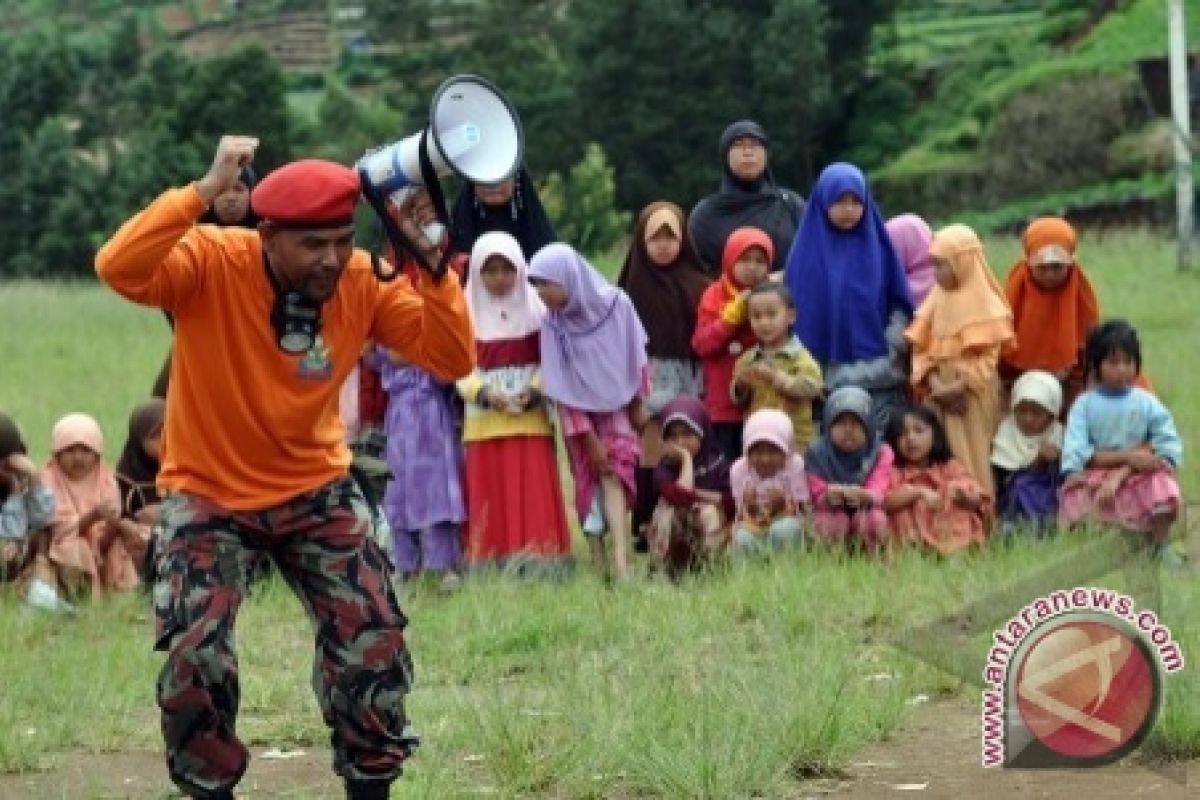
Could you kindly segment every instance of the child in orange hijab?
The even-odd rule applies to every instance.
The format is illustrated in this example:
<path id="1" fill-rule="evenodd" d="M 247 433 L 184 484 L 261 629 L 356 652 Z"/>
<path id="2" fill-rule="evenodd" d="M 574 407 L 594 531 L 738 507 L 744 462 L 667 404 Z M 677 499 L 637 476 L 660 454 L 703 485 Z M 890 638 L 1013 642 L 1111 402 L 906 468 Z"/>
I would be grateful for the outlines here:
<path id="1" fill-rule="evenodd" d="M 1084 387 L 1083 351 L 1088 333 L 1099 323 L 1099 306 L 1092 286 L 1076 257 L 1077 236 L 1074 227 L 1059 217 L 1043 217 L 1032 221 L 1023 235 L 1023 256 L 1012 268 L 1007 279 L 1005 292 L 1012 311 L 1017 347 L 1002 357 L 1001 373 L 1008 384 L 1027 371 L 1040 370 L 1054 374 L 1063 385 L 1067 408 Z"/>
<path id="2" fill-rule="evenodd" d="M 937 284 L 918 310 L 906 336 L 913 346 L 912 384 L 931 400 L 946 429 L 952 455 L 962 462 L 988 495 L 995 496 L 990 463 L 991 442 L 1000 420 L 998 361 L 1003 350 L 1011 346 L 1014 336 L 1011 311 L 986 261 L 982 244 L 974 231 L 963 225 L 952 225 L 938 232 L 930 246 L 930 255 L 935 264 Z"/>
<path id="3" fill-rule="evenodd" d="M 734 230 L 727 239 L 722 256 L 722 278 L 708 287 L 701 297 L 691 344 L 701 362 L 705 388 L 704 403 L 713 425 L 714 434 L 723 454 L 732 461 L 741 456 L 744 413 L 733 401 L 730 392 L 736 360 L 756 341 L 748 320 L 748 297 L 751 290 L 768 279 L 774 256 L 774 244 L 766 233 L 756 228 L 746 227 Z"/>

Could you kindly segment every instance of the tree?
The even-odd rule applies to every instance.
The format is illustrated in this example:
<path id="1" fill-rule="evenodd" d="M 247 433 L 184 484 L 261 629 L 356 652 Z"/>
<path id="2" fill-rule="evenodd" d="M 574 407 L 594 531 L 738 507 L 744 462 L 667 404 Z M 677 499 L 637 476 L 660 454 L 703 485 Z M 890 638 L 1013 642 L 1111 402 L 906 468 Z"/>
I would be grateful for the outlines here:
<path id="1" fill-rule="evenodd" d="M 583 252 L 595 254 L 610 251 L 628 230 L 631 214 L 615 209 L 615 191 L 614 172 L 600 147 L 594 143 L 588 143 L 582 160 L 571 168 L 565 180 L 557 171 L 549 173 L 539 192 L 553 221 L 557 235 Z"/>
<path id="2" fill-rule="evenodd" d="M 784 183 L 794 183 L 803 163 L 814 161 L 812 123 L 829 104 L 828 80 L 824 75 L 823 11 L 819 0 L 758 0 L 749 3 L 726 0 L 664 0 L 650 4 L 621 0 L 576 0 L 570 5 L 568 30 L 576 92 L 581 100 L 581 128 L 597 140 L 617 167 L 619 206 L 634 210 L 657 198 L 669 198 L 687 206 L 716 187 L 721 169 L 715 150 L 721 130 L 738 118 L 755 118 L 768 126 L 776 172 Z"/>

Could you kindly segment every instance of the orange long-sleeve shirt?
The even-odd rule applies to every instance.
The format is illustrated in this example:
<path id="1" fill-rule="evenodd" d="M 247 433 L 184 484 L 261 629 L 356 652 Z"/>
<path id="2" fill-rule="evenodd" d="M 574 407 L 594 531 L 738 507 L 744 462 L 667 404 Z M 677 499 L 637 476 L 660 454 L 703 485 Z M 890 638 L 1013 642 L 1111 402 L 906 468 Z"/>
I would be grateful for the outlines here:
<path id="1" fill-rule="evenodd" d="M 267 509 L 319 487 L 345 473 L 350 460 L 338 407 L 339 388 L 361 353 L 369 337 L 449 382 L 471 373 L 475 358 L 474 338 L 462 290 L 456 280 L 379 283 L 372 273 L 369 253 L 355 249 L 333 296 L 323 305 L 320 344 L 303 357 L 281 352 L 270 320 L 275 294 L 265 270 L 258 232 L 193 225 L 206 206 L 194 186 L 167 191 L 122 226 L 97 255 L 96 270 L 103 281 L 131 301 L 171 311 L 175 320 L 175 341 L 159 483 L 163 489 L 199 494 L 235 511 Z"/>

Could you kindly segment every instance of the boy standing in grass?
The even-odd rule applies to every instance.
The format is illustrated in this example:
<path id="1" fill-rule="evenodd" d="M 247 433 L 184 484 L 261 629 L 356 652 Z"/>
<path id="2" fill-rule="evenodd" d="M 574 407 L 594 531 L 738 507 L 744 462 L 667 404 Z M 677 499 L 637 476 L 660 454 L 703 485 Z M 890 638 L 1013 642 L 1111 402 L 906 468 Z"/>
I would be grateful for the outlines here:
<path id="1" fill-rule="evenodd" d="M 239 690 L 233 628 L 253 564 L 269 553 L 315 623 L 317 648 L 313 685 L 330 729 L 334 763 L 350 798 L 384 798 L 417 742 L 408 725 L 404 701 L 413 669 L 402 632 L 405 622 L 388 580 L 385 556 L 369 536 L 371 513 L 348 469 L 351 460 L 338 410 L 338 392 L 370 337 L 443 380 L 459 379 L 473 368 L 473 338 L 461 288 L 456 280 L 375 281 L 369 253 L 354 248 L 353 215 L 360 189 L 356 173 L 337 164 L 313 160 L 288 164 L 268 176 L 251 194 L 252 209 L 263 221 L 257 231 L 193 225 L 214 198 L 233 184 L 256 150 L 257 138 L 224 136 L 207 175 L 187 187 L 168 190 L 125 224 L 97 254 L 96 271 L 115 291 L 136 302 L 170 311 L 177 324 L 159 484 L 164 490 L 154 596 L 158 648 L 169 653 L 157 684 L 170 778 L 190 797 L 229 798 L 247 767 L 249 752 L 235 732 Z"/>

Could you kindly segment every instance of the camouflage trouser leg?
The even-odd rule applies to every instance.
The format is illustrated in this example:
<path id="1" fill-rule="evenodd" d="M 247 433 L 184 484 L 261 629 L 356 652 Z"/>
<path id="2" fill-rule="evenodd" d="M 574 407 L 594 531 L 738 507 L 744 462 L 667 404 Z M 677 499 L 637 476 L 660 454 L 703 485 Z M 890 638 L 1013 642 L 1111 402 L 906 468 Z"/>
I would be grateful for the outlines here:
<path id="1" fill-rule="evenodd" d="M 369 511 L 353 483 L 347 478 L 264 513 L 232 513 L 203 498 L 192 495 L 173 495 L 164 502 L 155 599 L 158 648 L 169 651 L 157 685 L 170 776 L 182 790 L 202 798 L 231 790 L 244 773 L 250 755 L 235 733 L 238 692 L 233 626 L 254 562 L 261 552 L 269 552 L 304 605 L 317 630 L 314 687 L 326 722 L 331 726 L 335 771 L 352 780 L 391 780 L 416 743 L 407 728 L 403 699 L 411 683 L 412 667 L 401 632 L 405 622 L 387 580 L 385 558 L 368 535 Z"/>

